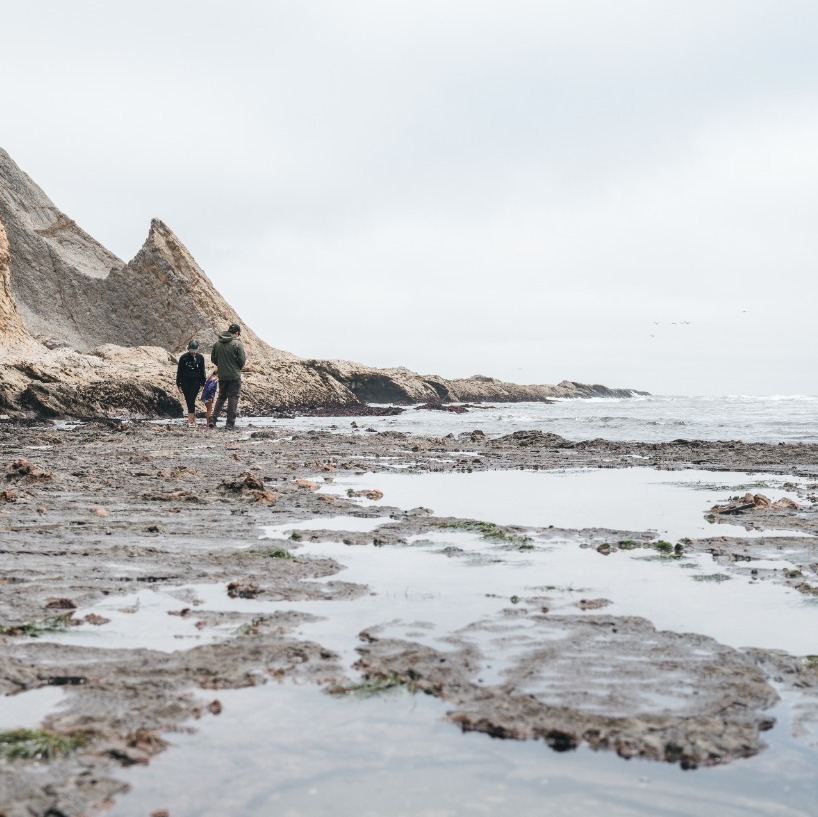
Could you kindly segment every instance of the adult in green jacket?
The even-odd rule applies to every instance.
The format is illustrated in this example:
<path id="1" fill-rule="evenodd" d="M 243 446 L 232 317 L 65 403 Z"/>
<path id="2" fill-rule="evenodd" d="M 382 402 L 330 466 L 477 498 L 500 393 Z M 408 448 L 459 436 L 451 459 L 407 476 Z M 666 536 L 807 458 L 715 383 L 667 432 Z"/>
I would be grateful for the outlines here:
<path id="1" fill-rule="evenodd" d="M 246 353 L 240 339 L 241 329 L 238 324 L 232 323 L 227 331 L 220 333 L 218 340 L 214 345 L 211 354 L 211 362 L 218 368 L 219 388 L 218 395 L 209 424 L 211 428 L 215 428 L 217 420 L 226 400 L 227 404 L 226 428 L 231 429 L 235 427 L 239 395 L 241 387 L 241 372 L 246 362 Z"/>

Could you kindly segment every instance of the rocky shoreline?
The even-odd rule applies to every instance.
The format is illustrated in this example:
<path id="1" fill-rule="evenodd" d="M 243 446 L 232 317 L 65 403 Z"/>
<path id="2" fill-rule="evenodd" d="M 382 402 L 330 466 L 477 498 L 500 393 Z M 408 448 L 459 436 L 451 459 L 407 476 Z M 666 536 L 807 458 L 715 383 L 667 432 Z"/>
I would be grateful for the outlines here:
<path id="1" fill-rule="evenodd" d="M 373 502 L 364 508 L 351 497 L 319 491 L 320 485 L 353 473 L 391 471 L 397 464 L 419 472 L 631 467 L 637 454 L 642 465 L 662 469 L 742 470 L 804 477 L 796 507 L 743 501 L 742 519 L 765 529 L 818 533 L 814 480 L 818 480 L 818 446 L 686 441 L 658 444 L 571 441 L 531 430 L 492 440 L 478 430 L 455 437 L 412 437 L 398 432 L 338 434 L 247 426 L 234 435 L 148 422 L 96 422 L 77 425 L 0 421 L 0 575 L 7 591 L 0 595 L 0 692 L 15 696 L 56 685 L 66 690 L 65 706 L 44 721 L 43 730 L 74 743 L 73 750 L 45 762 L 0 759 L 0 816 L 93 814 L 127 793 L 120 768 L 147 761 L 165 749 L 168 731 L 195 728 L 199 718 L 231 717 L 218 701 L 218 690 L 278 682 L 312 683 L 328 690 L 387 680 L 445 700 L 453 726 L 498 737 L 541 740 L 559 751 L 581 745 L 693 767 L 725 763 L 763 751 L 773 705 L 786 693 L 793 708 L 793 729 L 818 722 L 818 661 L 774 650 L 734 649 L 705 636 L 658 630 L 643 618 L 606 615 L 602 601 L 589 599 L 576 611 L 549 612 L 548 594 L 510 600 L 495 621 L 475 621 L 471 628 L 525 629 L 538 645 L 507 670 L 503 683 L 480 684 L 477 674 L 483 656 L 461 633 L 445 656 L 423 644 L 382 635 L 376 620 L 360 634 L 355 668 L 326 646 L 296 635 L 304 614 L 283 611 L 262 616 L 211 609 L 183 585 L 208 586 L 228 597 L 295 601 L 363 598 L 371 588 L 344 581 L 340 562 L 300 555 L 300 536 L 281 544 L 258 538 L 263 526 L 342 516 L 390 518 L 371 533 L 330 529 L 304 535 L 357 548 L 404 549 L 413 536 L 434 540 L 442 529 L 475 529 L 492 521 L 442 518 L 425 509 L 392 508 L 372 484 Z M 183 638 L 177 651 L 50 642 L 48 628 L 105 634 L 105 617 L 87 610 L 145 589 L 174 593 L 179 604 L 167 613 L 195 623 L 203 642 Z M 712 537 L 676 544 L 688 553 L 706 552 L 729 575 L 748 576 L 765 539 Z M 615 560 L 619 547 L 655 547 L 648 532 L 593 529 L 527 531 L 530 535 L 555 536 Z M 787 585 L 807 598 L 818 594 L 818 570 L 807 538 L 779 537 L 797 571 L 763 570 L 761 580 Z M 531 694 L 530 681 L 545 666 L 558 669 L 547 696 Z M 521 529 L 493 525 L 487 534 L 524 547 Z M 618 681 L 616 701 L 607 697 L 599 668 Z M 646 707 L 653 695 L 674 705 Z M 608 702 L 589 708 L 589 696 Z"/>
<path id="2" fill-rule="evenodd" d="M 269 345 L 251 330 L 215 287 L 180 239 L 160 220 L 152 219 L 145 242 L 131 261 L 125 263 L 89 235 L 55 206 L 42 190 L 0 148 L 0 415 L 11 417 L 67 418 L 120 417 L 178 417 L 183 411 L 175 385 L 177 356 L 186 349 L 189 338 L 198 338 L 206 358 L 219 333 L 234 321 L 240 323 L 249 361 L 243 377 L 242 402 L 245 415 L 270 416 L 282 411 L 365 411 L 368 403 L 418 404 L 464 402 L 546 401 L 556 397 L 629 397 L 642 392 L 563 380 L 560 384 L 520 385 L 480 375 L 467 378 L 450 378 L 416 373 L 402 367 L 383 369 L 347 361 L 307 359 Z"/>

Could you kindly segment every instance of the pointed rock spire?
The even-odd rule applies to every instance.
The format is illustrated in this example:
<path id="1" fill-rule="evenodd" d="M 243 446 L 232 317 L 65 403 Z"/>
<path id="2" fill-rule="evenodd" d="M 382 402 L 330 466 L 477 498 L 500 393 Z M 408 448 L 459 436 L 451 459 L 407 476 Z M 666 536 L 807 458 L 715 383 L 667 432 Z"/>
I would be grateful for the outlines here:
<path id="1" fill-rule="evenodd" d="M 145 242 L 134 258 L 121 269 L 112 271 L 107 283 L 108 290 L 122 293 L 122 301 L 117 313 L 117 322 L 124 336 L 115 342 L 127 345 L 147 344 L 160 346 L 171 352 L 183 350 L 191 337 L 198 339 L 204 351 L 209 350 L 219 334 L 234 322 L 242 324 L 242 339 L 252 357 L 273 360 L 297 360 L 295 355 L 272 348 L 247 327 L 219 292 L 185 246 L 170 228 L 159 219 L 153 219 Z"/>

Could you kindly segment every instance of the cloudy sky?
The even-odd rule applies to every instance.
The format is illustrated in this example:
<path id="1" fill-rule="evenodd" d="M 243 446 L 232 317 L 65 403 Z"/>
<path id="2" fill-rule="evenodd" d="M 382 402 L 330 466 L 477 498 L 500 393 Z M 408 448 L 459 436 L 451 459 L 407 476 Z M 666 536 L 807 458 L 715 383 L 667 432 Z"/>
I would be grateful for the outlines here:
<path id="1" fill-rule="evenodd" d="M 35 0 L 2 4 L 0 144 L 69 216 L 126 261 L 142 246 L 152 216 L 173 228 L 241 317 L 272 345 L 306 356 L 340 358 L 451 376 L 487 374 L 519 382 L 550 383 L 565 378 L 672 394 L 816 394 L 818 268 L 818 3 L 810 0 L 239 0 L 230 4 L 206 0 Z"/>

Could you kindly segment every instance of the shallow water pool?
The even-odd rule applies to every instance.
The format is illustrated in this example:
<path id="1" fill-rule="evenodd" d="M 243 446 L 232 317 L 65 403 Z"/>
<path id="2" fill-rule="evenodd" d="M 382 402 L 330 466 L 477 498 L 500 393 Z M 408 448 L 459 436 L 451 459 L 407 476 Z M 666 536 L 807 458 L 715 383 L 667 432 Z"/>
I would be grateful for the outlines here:
<path id="1" fill-rule="evenodd" d="M 711 507 L 733 495 L 747 492 L 763 493 L 774 500 L 784 497 L 798 499 L 782 486 L 786 483 L 798 483 L 800 479 L 778 475 L 690 470 L 663 471 L 646 468 L 622 469 L 580 469 L 557 471 L 484 471 L 468 473 L 370 473 L 358 476 L 343 476 L 321 487 L 323 493 L 344 494 L 350 489 L 377 488 L 384 492 L 383 500 L 376 502 L 362 498 L 354 500 L 363 506 L 394 505 L 406 509 L 420 506 L 430 508 L 436 515 L 478 519 L 498 524 L 579 529 L 598 527 L 622 531 L 652 531 L 675 542 L 682 537 L 697 538 L 709 536 L 759 536 L 759 532 L 736 523 L 737 517 L 717 518 L 717 522 L 708 522 L 705 516 Z M 764 536 L 780 535 L 775 531 L 765 531 Z"/>
<path id="2" fill-rule="evenodd" d="M 477 733 L 462 733 L 443 719 L 447 706 L 434 698 L 397 691 L 365 699 L 331 697 L 311 687 L 269 684 L 264 687 L 219 692 L 223 714 L 202 722 L 198 734 L 169 736 L 175 745 L 146 768 L 130 769 L 126 775 L 134 790 L 116 804 L 117 817 L 144 817 L 155 809 L 166 808 L 173 817 L 316 817 L 323 815 L 367 817 L 543 817 L 587 817 L 595 814 L 619 817 L 802 817 L 813 815 L 818 789 L 814 771 L 815 755 L 787 738 L 785 727 L 767 734 L 774 751 L 722 767 L 685 772 L 674 766 L 637 760 L 624 761 L 613 754 L 582 749 L 558 754 L 538 742 L 499 741 Z M 195 778 L 195 785 L 178 783 Z"/>
<path id="3" fill-rule="evenodd" d="M 0 695 L 0 730 L 22 729 L 34 729 L 39 727 L 46 716 L 55 713 L 65 700 L 65 689 L 57 686 L 48 686 L 11 695 Z"/>

